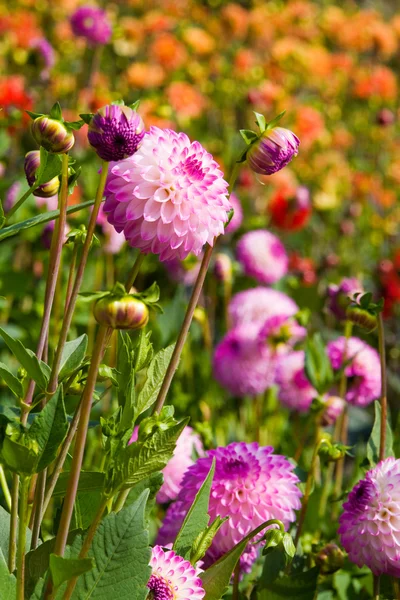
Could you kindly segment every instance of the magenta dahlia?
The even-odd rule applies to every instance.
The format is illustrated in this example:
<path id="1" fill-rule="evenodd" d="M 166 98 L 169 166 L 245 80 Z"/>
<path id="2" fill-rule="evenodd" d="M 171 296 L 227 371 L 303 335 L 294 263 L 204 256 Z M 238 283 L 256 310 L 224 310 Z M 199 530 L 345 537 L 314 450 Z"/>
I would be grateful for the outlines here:
<path id="1" fill-rule="evenodd" d="M 317 393 L 306 377 L 304 368 L 305 356 L 304 351 L 295 351 L 281 357 L 277 362 L 275 378 L 275 382 L 278 386 L 278 397 L 282 404 L 288 408 L 300 412 L 308 412 L 313 399 L 317 397 Z"/>
<path id="2" fill-rule="evenodd" d="M 351 360 L 350 364 L 345 368 L 345 374 L 348 379 L 345 400 L 351 404 L 359 406 L 366 406 L 379 397 L 381 392 L 381 384 L 380 361 L 378 352 L 359 338 L 351 337 L 347 339 L 343 336 L 327 344 L 327 350 L 333 369 L 336 370 L 340 369 L 344 361 Z"/>
<path id="3" fill-rule="evenodd" d="M 346 320 L 346 308 L 350 305 L 352 297 L 355 293 L 364 291 L 363 286 L 357 278 L 343 278 L 339 284 L 330 284 L 328 287 L 328 300 L 327 307 L 339 320 Z"/>
<path id="4" fill-rule="evenodd" d="M 90 5 L 85 5 L 78 8 L 72 15 L 70 21 L 73 32 L 76 36 L 84 37 L 88 42 L 94 45 L 104 45 L 108 43 L 112 35 L 112 28 L 106 13 L 105 11 L 98 7 Z"/>
<path id="5" fill-rule="evenodd" d="M 214 457 L 216 461 L 215 475 L 212 483 L 209 507 L 210 522 L 219 516 L 228 518 L 216 535 L 210 548 L 205 557 L 205 564 L 208 565 L 232 548 L 257 526 L 270 519 L 279 519 L 287 528 L 295 519 L 295 510 L 299 509 L 301 493 L 298 487 L 299 480 L 293 472 L 294 467 L 284 456 L 273 454 L 273 447 L 260 447 L 257 442 L 249 443 L 240 442 L 208 451 L 206 458 L 201 458 L 186 471 L 176 505 L 171 505 L 159 534 L 159 543 L 172 542 L 174 528 L 173 519 L 176 532 L 180 525 L 179 520 L 188 510 L 208 473 Z M 251 557 L 255 558 L 254 547 L 250 546 L 247 561 L 251 563 Z"/>
<path id="6" fill-rule="evenodd" d="M 290 130 L 280 127 L 272 127 L 265 130 L 259 138 L 250 148 L 247 154 L 247 161 L 250 168 L 256 173 L 264 175 L 270 175 L 280 170 L 288 164 L 298 153 L 300 141 L 298 137 Z"/>
<path id="7" fill-rule="evenodd" d="M 295 319 L 284 314 L 277 314 L 267 318 L 262 329 L 262 334 L 266 339 L 269 346 L 276 354 L 281 355 L 291 352 L 296 343 L 303 339 L 306 335 L 306 329 L 298 324 L 298 323 Z"/>
<path id="8" fill-rule="evenodd" d="M 273 234 L 265 230 L 254 230 L 243 235 L 239 240 L 236 249 L 238 261 L 241 263 L 245 275 L 255 278 L 258 282 L 266 284 L 272 284 L 277 282 L 287 273 L 288 267 L 288 257 L 285 249 L 281 241 Z"/>
<path id="9" fill-rule="evenodd" d="M 105 193 L 106 199 L 104 209 L 108 214 L 108 220 L 119 232 L 123 231 L 129 244 L 145 253 L 159 254 L 162 261 L 178 258 L 183 259 L 191 252 L 199 256 L 205 243 L 213 244 L 215 237 L 223 233 L 230 206 L 227 196 L 227 185 L 217 164 L 209 153 L 197 142 L 193 142 L 183 133 L 151 127 L 150 131 L 146 133 L 139 149 L 134 155 L 111 166 Z"/>
<path id="10" fill-rule="evenodd" d="M 399 578 L 400 574 L 400 460 L 390 457 L 380 462 L 374 469 L 367 472 L 366 476 L 353 489 L 350 493 L 347 501 L 343 506 L 343 512 L 339 519 L 340 526 L 338 531 L 343 545 L 349 556 L 350 560 L 360 567 L 364 565 L 368 566 L 375 575 L 387 574 Z"/>
<path id="11" fill-rule="evenodd" d="M 284 315 L 289 318 L 298 312 L 298 307 L 294 301 L 284 293 L 277 290 L 261 287 L 257 287 L 237 293 L 233 296 L 229 305 L 228 310 L 230 322 L 233 327 L 243 324 L 259 321 L 264 322 L 267 318 L 279 315 Z"/>
<path id="12" fill-rule="evenodd" d="M 216 380 L 234 396 L 255 396 L 262 393 L 274 383 L 275 356 L 272 350 L 268 347 L 262 328 L 259 323 L 252 323 L 236 327 L 228 332 L 215 348 L 213 360 L 213 370 Z"/>
<path id="13" fill-rule="evenodd" d="M 161 546 L 155 546 L 152 550 L 150 565 L 152 569 L 152 574 L 147 585 L 150 591 L 148 598 L 155 600 L 200 600 L 206 595 L 201 580 L 198 576 L 198 571 L 186 560 L 171 550 L 164 551 Z"/>

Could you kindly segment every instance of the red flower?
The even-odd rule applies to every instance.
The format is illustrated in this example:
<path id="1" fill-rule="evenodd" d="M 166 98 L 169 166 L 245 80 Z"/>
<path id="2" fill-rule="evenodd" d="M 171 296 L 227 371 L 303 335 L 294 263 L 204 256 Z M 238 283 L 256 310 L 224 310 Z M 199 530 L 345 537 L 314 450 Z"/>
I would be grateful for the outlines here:
<path id="1" fill-rule="evenodd" d="M 303 228 L 309 220 L 312 211 L 308 188 L 300 186 L 295 191 L 279 189 L 273 195 L 268 206 L 268 210 L 270 215 L 272 224 L 277 227 L 287 231 L 297 231 Z"/>

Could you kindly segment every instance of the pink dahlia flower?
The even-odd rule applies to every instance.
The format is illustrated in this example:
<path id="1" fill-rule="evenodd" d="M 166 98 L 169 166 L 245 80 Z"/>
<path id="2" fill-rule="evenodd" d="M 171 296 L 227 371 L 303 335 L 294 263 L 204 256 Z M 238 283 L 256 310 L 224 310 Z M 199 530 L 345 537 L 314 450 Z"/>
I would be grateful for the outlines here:
<path id="1" fill-rule="evenodd" d="M 277 290 L 261 287 L 257 287 L 240 292 L 233 296 L 229 305 L 228 310 L 230 322 L 233 327 L 243 324 L 259 321 L 264 322 L 267 318 L 279 315 L 284 315 L 289 318 L 298 312 L 298 307 L 294 301 L 284 293 Z"/>
<path id="2" fill-rule="evenodd" d="M 159 543 L 173 542 L 173 520 L 175 524 L 175 534 L 183 519 L 208 473 L 214 457 L 216 461 L 215 475 L 212 483 L 209 507 L 210 523 L 218 516 L 229 517 L 215 537 L 211 546 L 205 557 L 205 565 L 209 565 L 232 548 L 257 526 L 270 519 L 280 519 L 287 528 L 295 519 L 295 510 L 299 509 L 301 493 L 297 485 L 300 481 L 293 472 L 294 467 L 284 456 L 273 454 L 273 447 L 261 447 L 256 443 L 243 443 L 232 443 L 227 446 L 208 451 L 206 457 L 198 459 L 196 463 L 188 469 L 184 477 L 176 505 L 171 505 L 159 534 Z M 254 547 L 250 546 L 247 560 L 249 564 L 256 556 Z"/>
<path id="3" fill-rule="evenodd" d="M 187 425 L 178 439 L 173 456 L 163 471 L 164 482 L 157 495 L 157 502 L 164 503 L 176 499 L 180 490 L 182 479 L 187 469 L 194 464 L 193 457 L 194 452 L 199 455 L 203 455 L 204 451 L 202 443 L 199 435 L 195 433 L 191 427 Z"/>
<path id="4" fill-rule="evenodd" d="M 300 141 L 298 137 L 290 130 L 280 127 L 273 127 L 265 130 L 256 142 L 250 148 L 247 154 L 247 161 L 250 168 L 256 173 L 264 175 L 270 175 L 280 170 L 288 164 L 298 152 Z"/>
<path id="5" fill-rule="evenodd" d="M 234 214 L 230 222 L 226 227 L 225 231 L 228 233 L 233 233 L 239 229 L 242 223 L 243 219 L 243 210 L 239 198 L 232 192 L 229 197 L 229 201 L 234 211 Z"/>
<path id="6" fill-rule="evenodd" d="M 278 281 L 287 273 L 288 267 L 288 257 L 285 248 L 279 239 L 271 233 L 265 230 L 254 230 L 243 235 L 238 242 L 236 250 L 238 260 L 242 265 L 245 275 L 253 277 L 261 283 L 268 284 L 272 284 Z"/>
<path id="7" fill-rule="evenodd" d="M 345 401 L 341 398 L 337 396 L 327 396 L 325 403 L 325 410 L 322 416 L 321 424 L 324 426 L 330 426 L 334 424 L 343 411 L 345 405 Z"/>
<path id="8" fill-rule="evenodd" d="M 228 332 L 215 348 L 213 360 L 213 370 L 216 380 L 234 396 L 254 396 L 263 392 L 274 383 L 275 359 L 274 353 L 269 349 L 259 323 L 240 325 Z"/>
<path id="9" fill-rule="evenodd" d="M 192 566 L 190 562 L 178 555 L 173 550 L 164 551 L 161 546 L 155 546 L 152 550 L 152 556 L 150 561 L 150 565 L 152 569 L 152 574 L 147 585 L 150 591 L 150 597 L 153 600 L 200 600 L 206 595 L 201 580 L 198 576 L 198 571 Z"/>
<path id="10" fill-rule="evenodd" d="M 344 511 L 339 520 L 340 525 L 339 532 L 343 546 L 348 553 L 350 560 L 360 567 L 364 565 L 368 566 L 374 575 L 384 574 L 399 578 L 400 574 L 400 460 L 391 457 L 382 461 L 373 469 L 367 472 L 366 476 L 350 492 L 348 500 L 343 506 Z"/>
<path id="11" fill-rule="evenodd" d="M 307 332 L 305 328 L 299 325 L 295 319 L 284 314 L 279 314 L 267 318 L 262 329 L 262 334 L 266 339 L 269 346 L 278 355 L 286 354 L 292 351 L 294 345 L 305 338 Z"/>
<path id="12" fill-rule="evenodd" d="M 112 35 L 112 28 L 106 13 L 102 9 L 95 6 L 85 5 L 78 8 L 72 15 L 70 21 L 73 32 L 76 36 L 84 37 L 88 42 L 94 45 L 104 45 L 108 43 Z"/>
<path id="13" fill-rule="evenodd" d="M 345 373 L 348 380 L 347 390 L 345 400 L 351 404 L 358 406 L 366 406 L 379 397 L 381 390 L 380 360 L 377 351 L 360 339 L 353 337 L 348 339 L 341 337 L 328 344 L 327 350 L 333 369 L 338 370 L 342 365 L 344 360 L 352 359 L 350 364 L 345 369 Z"/>
<path id="14" fill-rule="evenodd" d="M 303 351 L 296 351 L 282 356 L 278 361 L 276 369 L 275 382 L 279 387 L 278 393 L 278 397 L 282 404 L 288 408 L 300 412 L 308 412 L 313 399 L 318 395 L 316 391 L 310 383 L 305 374 L 304 368 L 305 354 Z"/>
<path id="15" fill-rule="evenodd" d="M 178 257 L 182 260 L 191 252 L 199 256 L 205 243 L 213 244 L 215 237 L 223 233 L 230 206 L 227 196 L 227 185 L 217 164 L 209 153 L 197 142 L 193 142 L 183 133 L 151 127 L 150 131 L 146 133 L 139 149 L 134 155 L 111 166 L 105 193 L 106 198 L 104 209 L 110 222 L 119 232 L 123 231 L 129 244 L 145 253 L 159 254 L 162 261 Z"/>

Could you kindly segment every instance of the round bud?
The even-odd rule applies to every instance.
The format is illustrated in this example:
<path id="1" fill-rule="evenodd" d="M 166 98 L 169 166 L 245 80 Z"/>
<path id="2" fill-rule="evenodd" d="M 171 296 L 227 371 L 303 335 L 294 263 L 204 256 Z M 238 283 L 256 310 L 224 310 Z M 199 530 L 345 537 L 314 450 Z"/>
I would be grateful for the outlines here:
<path id="1" fill-rule="evenodd" d="M 68 130 L 64 124 L 60 121 L 46 116 L 42 116 L 36 118 L 33 122 L 31 128 L 32 134 L 36 142 L 50 152 L 57 154 L 67 153 L 74 146 L 74 136 L 72 132 Z"/>
<path id="2" fill-rule="evenodd" d="M 109 295 L 98 300 L 94 307 L 94 315 L 98 323 L 104 325 L 117 329 L 128 329 L 133 330 L 142 328 L 147 324 L 149 317 L 149 310 L 145 303 L 140 300 L 129 295 L 123 296 L 118 296 Z"/>
<path id="3" fill-rule="evenodd" d="M 341 549 L 334 543 L 327 544 L 316 556 L 315 559 L 316 566 L 320 567 L 320 572 L 323 574 L 332 574 L 342 568 L 344 564 L 344 555 Z"/>
<path id="4" fill-rule="evenodd" d="M 347 308 L 346 315 L 348 320 L 354 324 L 358 325 L 360 328 L 364 329 L 368 332 L 372 332 L 377 326 L 377 317 L 367 310 L 361 308 L 357 306 L 352 305 Z"/>
<path id="5" fill-rule="evenodd" d="M 247 161 L 250 168 L 256 173 L 263 175 L 270 175 L 280 170 L 287 165 L 298 152 L 300 141 L 294 133 L 287 129 L 280 127 L 275 127 L 265 130 L 259 138 L 252 144 L 247 153 Z"/>
<path id="6" fill-rule="evenodd" d="M 35 184 L 36 177 L 36 173 L 40 165 L 40 151 L 37 150 L 29 152 L 25 155 L 24 168 L 27 181 L 30 187 Z M 58 194 L 60 182 L 58 177 L 53 177 L 50 181 L 43 183 L 37 188 L 34 190 L 33 194 L 38 197 L 44 198 L 48 198 Z"/>

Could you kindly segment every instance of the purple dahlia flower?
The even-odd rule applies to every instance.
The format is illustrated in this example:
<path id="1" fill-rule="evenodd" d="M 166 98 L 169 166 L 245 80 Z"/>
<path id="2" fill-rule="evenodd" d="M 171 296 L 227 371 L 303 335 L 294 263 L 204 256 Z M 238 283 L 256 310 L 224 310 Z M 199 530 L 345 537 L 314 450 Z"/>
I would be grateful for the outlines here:
<path id="1" fill-rule="evenodd" d="M 243 235 L 238 242 L 236 250 L 238 260 L 242 265 L 245 275 L 255 278 L 258 282 L 266 284 L 272 284 L 278 281 L 287 273 L 288 267 L 288 259 L 285 248 L 280 240 L 273 234 L 265 230 L 254 230 Z"/>
<path id="2" fill-rule="evenodd" d="M 334 284 L 330 284 L 328 287 L 328 300 L 327 307 L 339 320 L 346 320 L 346 308 L 350 305 L 352 296 L 358 292 L 363 292 L 363 285 L 355 278 L 344 278 L 338 285 Z"/>
<path id="3" fill-rule="evenodd" d="M 152 550 L 150 565 L 152 569 L 152 574 L 147 585 L 150 591 L 149 597 L 153 600 L 201 600 L 205 595 L 205 591 L 198 573 L 191 563 L 171 550 L 164 551 L 161 546 L 155 546 Z"/>
<path id="4" fill-rule="evenodd" d="M 263 322 L 270 317 L 279 315 L 289 317 L 294 315 L 299 311 L 298 307 L 294 301 L 284 293 L 277 290 L 261 287 L 257 287 L 237 293 L 232 298 L 228 308 L 230 322 L 233 327 L 243 324 L 259 321 Z"/>
<path id="5" fill-rule="evenodd" d="M 345 400 L 351 404 L 358 406 L 366 406 L 379 397 L 381 392 L 381 384 L 380 361 L 378 352 L 363 341 L 358 338 L 352 337 L 349 338 L 341 337 L 328 344 L 327 350 L 333 369 L 338 370 L 342 366 L 343 362 L 352 359 L 350 364 L 345 369 L 345 373 L 348 380 L 347 390 Z"/>
<path id="6" fill-rule="evenodd" d="M 34 38 L 30 43 L 30 48 L 39 56 L 41 65 L 41 70 L 40 75 L 41 79 L 46 79 L 50 76 L 50 71 L 55 63 L 55 54 L 53 48 L 46 38 Z"/>
<path id="7" fill-rule="evenodd" d="M 256 443 L 243 443 L 232 443 L 227 446 L 208 451 L 206 457 L 198 459 L 196 463 L 187 470 L 183 480 L 177 503 L 172 505 L 168 511 L 159 534 L 158 542 L 164 544 L 172 541 L 204 480 L 209 472 L 214 457 L 216 461 L 215 475 L 212 483 L 209 507 L 210 523 L 218 516 L 229 517 L 218 532 L 205 558 L 205 564 L 209 565 L 222 555 L 230 550 L 258 525 L 270 519 L 280 519 L 287 528 L 295 519 L 295 510 L 299 509 L 301 493 L 298 487 L 299 480 L 293 472 L 294 467 L 284 456 L 273 454 L 273 447 L 261 447 Z M 251 545 L 247 558 L 248 563 L 257 556 Z"/>
<path id="8" fill-rule="evenodd" d="M 153 127 L 146 133 L 139 149 L 134 155 L 111 166 L 105 193 L 106 198 L 104 209 L 110 222 L 119 232 L 123 231 L 129 244 L 145 253 L 159 254 L 161 262 L 178 257 L 182 260 L 191 252 L 198 256 L 207 242 L 212 245 L 216 236 L 224 233 L 224 224 L 227 220 L 230 206 L 227 196 L 227 185 L 217 164 L 209 153 L 197 142 L 191 142 L 185 134 Z"/>
<path id="9" fill-rule="evenodd" d="M 138 149 L 143 139 L 145 133 L 143 121 L 136 111 L 127 106 L 110 104 L 100 108 L 92 118 L 89 126 L 88 135 L 89 142 L 103 161 L 119 161 L 133 155 Z"/>
<path id="10" fill-rule="evenodd" d="M 104 10 L 92 5 L 85 5 L 77 9 L 73 14 L 70 20 L 73 32 L 77 36 L 86 38 L 88 42 L 97 45 L 104 45 L 108 43 L 112 34 L 112 27 Z"/>
<path id="11" fill-rule="evenodd" d="M 287 165 L 298 152 L 300 141 L 294 133 L 287 129 L 279 127 L 275 127 L 270 129 L 266 129 L 260 137 L 250 148 L 247 154 L 247 161 L 250 168 L 256 173 L 263 175 L 270 175 L 280 170 Z"/>
<path id="12" fill-rule="evenodd" d="M 353 489 L 350 493 L 347 501 L 343 506 L 343 513 L 339 519 L 340 526 L 338 531 L 343 545 L 349 556 L 350 560 L 360 567 L 364 565 L 368 566 L 374 575 L 384 574 L 399 578 L 400 574 L 400 460 L 390 457 L 380 462 L 374 469 L 367 472 L 366 476 Z"/>

